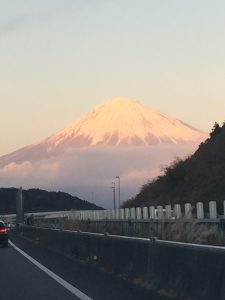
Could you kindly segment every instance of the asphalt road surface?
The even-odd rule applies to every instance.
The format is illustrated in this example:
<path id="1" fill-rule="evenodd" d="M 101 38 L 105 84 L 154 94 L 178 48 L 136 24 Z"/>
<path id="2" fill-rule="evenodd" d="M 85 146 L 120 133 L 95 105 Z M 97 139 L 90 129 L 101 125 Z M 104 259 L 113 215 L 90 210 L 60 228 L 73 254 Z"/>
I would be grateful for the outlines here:
<path id="1" fill-rule="evenodd" d="M 8 300 L 19 299 L 28 300 L 34 299 L 59 300 L 66 299 L 64 300 L 80 299 L 77 297 L 64 287 L 55 280 L 48 275 L 42 270 L 32 263 L 25 257 L 11 246 L 10 245 L 8 249 L 4 248 L 0 248 L 0 299 Z"/>
<path id="2" fill-rule="evenodd" d="M 140 288 L 123 280 L 95 269 L 95 268 L 80 264 L 53 252 L 45 249 L 30 241 L 12 236 L 10 238 L 13 244 L 9 244 L 9 248 L 0 248 L 0 299 L 9 300 L 75 300 L 133 300 L 165 300 L 167 299 Z"/>

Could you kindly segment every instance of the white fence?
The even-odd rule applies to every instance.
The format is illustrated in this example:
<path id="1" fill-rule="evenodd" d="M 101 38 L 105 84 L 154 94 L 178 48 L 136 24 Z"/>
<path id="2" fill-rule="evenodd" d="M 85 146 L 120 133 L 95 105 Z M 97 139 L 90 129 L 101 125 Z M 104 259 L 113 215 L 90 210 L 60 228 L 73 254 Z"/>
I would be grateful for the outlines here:
<path id="1" fill-rule="evenodd" d="M 173 208 L 171 205 L 161 206 L 157 206 L 129 208 L 101 210 L 93 210 L 75 211 L 71 212 L 70 216 L 74 219 L 79 220 L 96 220 L 94 221 L 103 220 L 145 220 L 149 219 L 164 220 L 168 220 L 179 219 L 183 217 L 187 219 L 191 219 L 195 218 L 200 220 L 201 219 L 210 219 L 225 218 L 225 201 L 223 201 L 223 215 L 218 216 L 217 205 L 216 201 L 210 201 L 208 207 L 210 208 L 206 211 L 202 202 L 197 202 L 195 207 L 189 203 L 183 204 L 185 205 L 175 204 Z"/>

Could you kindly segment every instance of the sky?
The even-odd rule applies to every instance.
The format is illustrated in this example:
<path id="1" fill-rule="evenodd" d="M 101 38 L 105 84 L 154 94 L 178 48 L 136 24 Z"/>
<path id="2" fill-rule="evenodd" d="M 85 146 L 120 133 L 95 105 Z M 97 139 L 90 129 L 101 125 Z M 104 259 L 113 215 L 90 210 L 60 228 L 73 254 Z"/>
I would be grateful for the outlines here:
<path id="1" fill-rule="evenodd" d="M 109 99 L 120 96 L 138 99 L 162 112 L 176 117 L 204 131 L 209 132 L 215 121 L 223 122 L 225 118 L 225 1 L 221 0 L 103 0 L 7 0 L 0 0 L 0 106 L 1 110 L 0 125 L 0 156 L 8 153 L 28 144 L 36 142 L 61 129 L 91 109 Z"/>

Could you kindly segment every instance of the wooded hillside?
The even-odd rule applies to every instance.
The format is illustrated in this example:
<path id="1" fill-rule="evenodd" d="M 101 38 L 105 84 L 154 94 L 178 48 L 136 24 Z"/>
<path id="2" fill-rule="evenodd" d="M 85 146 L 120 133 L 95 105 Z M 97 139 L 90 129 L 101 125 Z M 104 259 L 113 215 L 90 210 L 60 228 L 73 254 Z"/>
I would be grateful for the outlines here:
<path id="1" fill-rule="evenodd" d="M 205 142 L 201 143 L 197 151 L 191 156 L 182 161 L 178 159 L 169 166 L 164 169 L 164 174 L 151 181 L 144 185 L 139 193 L 136 197 L 125 202 L 123 207 L 139 206 L 162 205 L 188 202 L 194 204 L 199 201 L 201 201 L 207 204 L 209 201 L 214 200 L 219 204 L 219 209 L 222 210 L 223 201 L 225 198 L 225 123 L 221 126 L 216 122 L 208 138 Z"/>
<path id="2" fill-rule="evenodd" d="M 27 212 L 55 211 L 68 210 L 82 210 L 101 209 L 101 208 L 90 202 L 82 200 L 67 193 L 61 192 L 49 192 L 44 190 L 36 189 L 32 189 L 23 191 L 24 205 L 24 211 Z M 16 213 L 16 197 L 18 189 L 14 188 L 0 188 L 0 214 L 9 213 Z"/>

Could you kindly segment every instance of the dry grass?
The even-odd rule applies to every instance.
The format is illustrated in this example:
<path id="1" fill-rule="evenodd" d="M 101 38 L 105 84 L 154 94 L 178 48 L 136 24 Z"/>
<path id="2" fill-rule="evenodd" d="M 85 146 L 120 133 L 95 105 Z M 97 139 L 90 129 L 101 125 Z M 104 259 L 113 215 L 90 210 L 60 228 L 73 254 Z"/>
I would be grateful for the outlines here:
<path id="1" fill-rule="evenodd" d="M 222 229 L 219 224 L 213 223 L 201 223 L 195 219 L 192 220 L 183 218 L 172 221 L 168 221 L 164 220 L 155 228 L 155 234 L 159 239 L 166 240 L 183 242 L 221 246 L 225 245 L 225 235 Z M 79 221 L 72 219 L 66 219 L 63 224 L 63 229 L 70 230 L 92 232 L 104 233 L 108 232 L 110 234 L 124 235 L 142 237 L 149 238 L 149 233 L 144 226 L 140 227 L 138 231 L 132 226 L 123 230 L 120 223 L 116 222 Z"/>
<path id="2" fill-rule="evenodd" d="M 215 245 L 220 246 L 224 245 L 224 231 L 220 228 L 218 224 L 212 223 L 199 223 L 198 221 L 194 220 L 191 221 L 184 218 L 180 219 L 170 223 L 168 222 L 163 222 L 161 232 L 159 235 L 160 239 L 192 243 L 201 244 Z"/>

